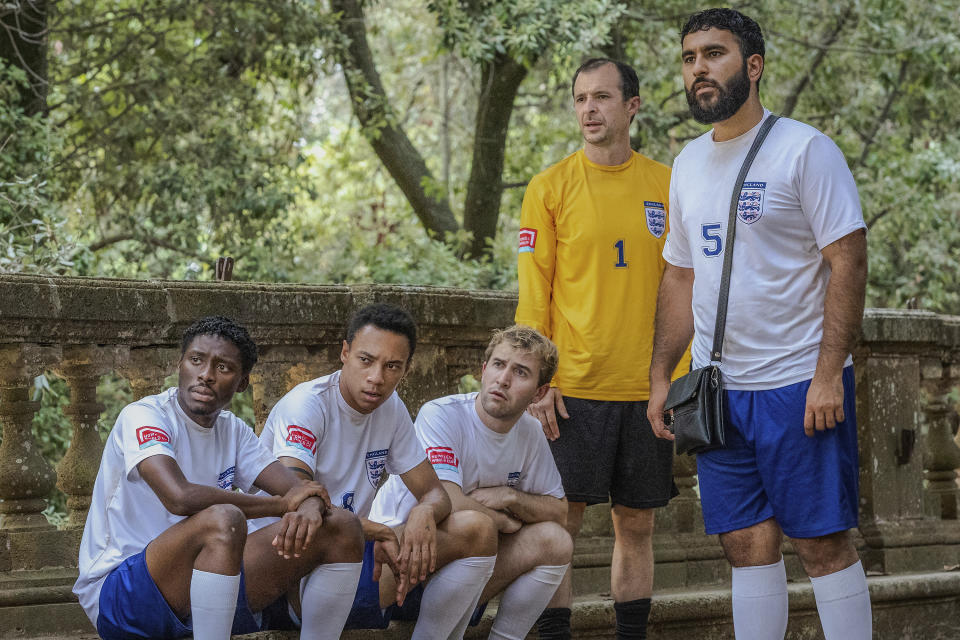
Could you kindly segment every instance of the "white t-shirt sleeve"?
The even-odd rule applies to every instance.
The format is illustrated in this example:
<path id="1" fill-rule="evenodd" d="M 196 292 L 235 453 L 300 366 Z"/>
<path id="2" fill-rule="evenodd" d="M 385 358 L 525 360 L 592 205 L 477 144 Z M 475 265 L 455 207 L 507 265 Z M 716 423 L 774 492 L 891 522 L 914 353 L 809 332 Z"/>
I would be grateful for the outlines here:
<path id="1" fill-rule="evenodd" d="M 272 443 L 264 443 L 272 449 L 272 453 L 276 458 L 289 457 L 302 461 L 311 469 L 316 469 L 319 443 L 322 441 L 326 425 L 326 417 L 322 405 L 308 394 L 294 391 L 289 393 L 280 400 L 271 412 L 268 418 L 269 431 L 273 434 Z"/>
<path id="2" fill-rule="evenodd" d="M 448 419 L 453 412 L 443 410 L 433 403 L 428 403 L 421 408 L 416 421 L 416 430 L 427 456 L 440 480 L 453 482 L 462 487 L 463 483 L 460 463 L 462 451 L 462 440 L 463 429 L 454 427 L 449 424 Z"/>
<path id="3" fill-rule="evenodd" d="M 237 454 L 237 468 L 234 478 L 234 486 L 245 492 L 249 492 L 257 478 L 264 469 L 277 459 L 262 441 L 256 436 L 252 428 L 237 417 L 233 426 L 238 431 Z"/>
<path id="4" fill-rule="evenodd" d="M 547 440 L 541 436 L 539 428 L 537 429 L 533 441 L 533 450 L 530 461 L 529 472 L 524 475 L 518 488 L 523 492 L 538 495 L 547 495 L 557 498 L 563 498 L 565 494 L 561 478 Z"/>
<path id="5" fill-rule="evenodd" d="M 690 246 L 688 237 L 682 221 L 682 210 L 677 189 L 677 182 L 680 171 L 678 167 L 679 156 L 674 162 L 671 174 L 669 193 L 669 229 L 662 254 L 664 259 L 672 265 L 685 268 L 693 268 L 693 262 L 690 251 Z"/>
<path id="6" fill-rule="evenodd" d="M 120 430 L 119 434 L 124 460 L 124 471 L 128 480 L 136 470 L 137 465 L 145 459 L 157 455 L 165 455 L 177 460 L 175 448 L 178 431 L 169 424 L 169 420 L 157 409 L 137 403 L 133 403 L 124 408 L 118 418 L 115 428 Z"/>
<path id="7" fill-rule="evenodd" d="M 417 437 L 413 423 L 406 408 L 397 397 L 396 422 L 396 428 L 394 437 L 389 450 L 386 462 L 386 471 L 393 475 L 400 475 L 410 470 L 422 462 L 425 458 L 424 450 Z"/>
<path id="8" fill-rule="evenodd" d="M 841 151 L 831 139 L 824 135 L 815 135 L 810 139 L 799 158 L 796 175 L 797 185 L 802 210 L 809 224 L 820 249 L 858 229 L 865 227 L 857 189 L 851 172 Z"/>

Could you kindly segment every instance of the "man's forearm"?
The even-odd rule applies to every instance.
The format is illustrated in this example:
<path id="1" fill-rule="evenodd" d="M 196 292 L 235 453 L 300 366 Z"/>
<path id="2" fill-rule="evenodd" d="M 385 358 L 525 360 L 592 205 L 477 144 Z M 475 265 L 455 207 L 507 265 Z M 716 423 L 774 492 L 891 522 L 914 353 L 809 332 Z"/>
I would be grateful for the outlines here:
<path id="1" fill-rule="evenodd" d="M 459 511 L 472 510 L 477 511 L 486 515 L 492 519 L 494 523 L 499 525 L 500 520 L 506 516 L 503 512 L 492 509 L 469 497 L 461 493 L 458 496 L 450 495 L 453 511 Z"/>
<path id="2" fill-rule="evenodd" d="M 824 250 L 824 256 L 828 259 L 831 269 L 824 300 L 823 331 L 817 365 L 817 374 L 829 376 L 838 376 L 859 335 L 863 316 L 867 272 L 866 241 L 865 234 L 861 231 L 845 236 Z"/>
<path id="3" fill-rule="evenodd" d="M 165 505 L 173 514 L 190 516 L 216 504 L 230 504 L 236 506 L 242 510 L 247 518 L 254 518 L 274 516 L 278 517 L 283 515 L 285 504 L 281 496 L 254 495 L 190 483 L 172 505 Z"/>
<path id="4" fill-rule="evenodd" d="M 567 506 L 566 500 L 552 496 L 527 493 L 510 488 L 511 499 L 507 507 L 508 512 L 516 518 L 527 524 L 548 521 L 552 521 L 562 525 L 566 524 Z"/>
<path id="5" fill-rule="evenodd" d="M 650 378 L 652 383 L 656 381 L 669 381 L 672 373 L 680 361 L 693 336 L 694 330 L 692 307 L 692 290 L 694 278 L 693 269 L 681 268 L 668 264 L 663 273 L 658 293 L 652 356 L 650 368 Z"/>
<path id="6" fill-rule="evenodd" d="M 432 512 L 435 523 L 440 523 L 448 516 L 452 509 L 451 501 L 445 490 L 440 485 L 424 493 L 418 502 L 417 506 L 429 508 Z"/>

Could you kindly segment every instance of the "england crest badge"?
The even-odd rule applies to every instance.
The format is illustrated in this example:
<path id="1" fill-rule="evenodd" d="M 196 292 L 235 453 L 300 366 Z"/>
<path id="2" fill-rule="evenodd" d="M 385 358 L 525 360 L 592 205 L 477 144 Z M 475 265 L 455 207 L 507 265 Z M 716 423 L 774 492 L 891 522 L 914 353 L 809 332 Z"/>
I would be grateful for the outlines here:
<path id="1" fill-rule="evenodd" d="M 763 214 L 763 209 L 764 197 L 766 182 L 744 182 L 740 194 L 737 206 L 737 215 L 740 220 L 746 224 L 752 224 L 760 219 Z"/>
<path id="2" fill-rule="evenodd" d="M 379 486 L 379 483 L 385 469 L 385 463 L 389 449 L 367 451 L 365 458 L 365 464 L 368 481 L 376 490 Z"/>
<path id="3" fill-rule="evenodd" d="M 663 203 L 652 201 L 644 201 L 645 214 L 647 227 L 651 234 L 658 238 L 662 236 L 666 228 L 666 211 Z"/>

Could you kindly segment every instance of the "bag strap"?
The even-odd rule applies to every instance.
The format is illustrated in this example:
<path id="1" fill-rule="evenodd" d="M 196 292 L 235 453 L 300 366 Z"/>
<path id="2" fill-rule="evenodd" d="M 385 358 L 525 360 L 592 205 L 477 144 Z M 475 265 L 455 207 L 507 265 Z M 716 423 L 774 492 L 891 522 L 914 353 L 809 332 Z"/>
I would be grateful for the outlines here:
<path id="1" fill-rule="evenodd" d="M 733 247 L 735 238 L 738 203 L 743 183 L 751 165 L 769 131 L 779 116 L 770 114 L 762 124 L 751 147 L 744 160 L 734 187 L 730 205 L 725 245 L 725 249 L 717 311 L 713 347 L 711 353 L 711 362 L 720 362 L 721 358 L 725 327 L 730 279 L 730 274 L 732 269 Z"/>

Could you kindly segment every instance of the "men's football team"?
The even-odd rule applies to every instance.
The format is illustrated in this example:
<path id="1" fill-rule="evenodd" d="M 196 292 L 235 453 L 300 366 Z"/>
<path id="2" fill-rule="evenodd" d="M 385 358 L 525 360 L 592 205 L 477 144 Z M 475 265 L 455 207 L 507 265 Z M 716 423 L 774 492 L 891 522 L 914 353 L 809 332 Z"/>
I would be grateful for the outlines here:
<path id="1" fill-rule="evenodd" d="M 617 639 L 645 639 L 653 580 L 653 512 L 672 498 L 672 444 L 662 408 L 672 378 L 709 362 L 729 197 L 714 186 L 731 183 L 767 112 L 758 100 L 765 44 L 758 24 L 734 9 L 711 9 L 691 15 L 681 32 L 683 79 L 692 116 L 714 127 L 685 147 L 670 169 L 631 150 L 629 126 L 640 104 L 636 71 L 619 61 L 591 58 L 573 75 L 573 101 L 585 147 L 532 179 L 524 201 L 520 239 L 518 324 L 493 334 L 479 370 L 479 391 L 438 398 L 422 406 L 414 422 L 396 390 L 413 362 L 418 330 L 411 314 L 395 306 L 374 304 L 355 311 L 345 328 L 339 371 L 295 386 L 272 408 L 260 436 L 225 408 L 248 384 L 258 350 L 245 328 L 222 316 L 197 319 L 182 336 L 177 386 L 126 405 L 107 439 L 80 547 L 79 576 L 73 591 L 103 639 L 187 637 L 211 640 L 268 629 L 300 630 L 302 638 L 338 638 L 345 628 L 383 629 L 393 620 L 412 620 L 415 639 L 460 638 L 497 597 L 489 638 L 522 640 L 536 624 L 541 639 L 570 639 L 571 560 L 585 505 L 610 501 L 616 540 L 611 571 Z M 741 190 L 736 247 L 722 369 L 728 410 L 727 448 L 697 456 L 706 533 L 717 533 L 731 567 L 734 626 L 737 638 L 782 640 L 789 615 L 781 537 L 788 535 L 810 578 L 826 640 L 864 640 L 871 637 L 871 606 L 864 573 L 847 531 L 857 523 L 857 447 L 851 350 L 863 309 L 867 249 L 856 187 L 836 144 L 814 128 L 782 117 L 774 126 Z"/>

